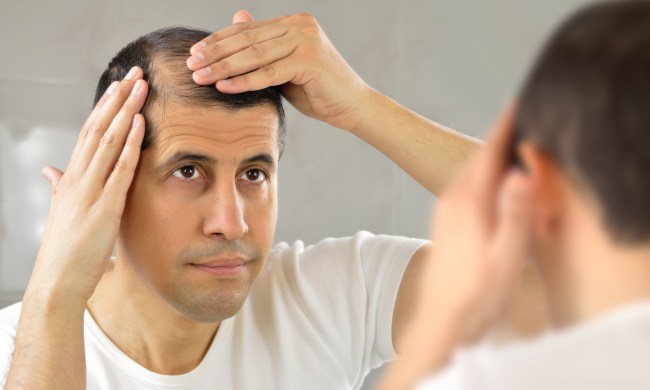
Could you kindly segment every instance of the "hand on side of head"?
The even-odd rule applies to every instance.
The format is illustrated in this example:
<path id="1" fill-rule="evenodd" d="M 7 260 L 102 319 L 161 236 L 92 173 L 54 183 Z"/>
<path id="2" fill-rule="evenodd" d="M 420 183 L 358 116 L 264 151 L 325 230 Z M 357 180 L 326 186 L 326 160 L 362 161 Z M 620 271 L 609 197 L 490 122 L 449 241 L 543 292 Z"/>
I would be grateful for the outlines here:
<path id="1" fill-rule="evenodd" d="M 344 60 L 328 39 L 313 16 L 305 14 L 278 17 L 274 19 L 255 21 L 247 11 L 238 11 L 233 18 L 234 24 L 216 32 L 192 47 L 187 64 L 192 71 L 195 82 L 202 85 L 215 84 L 220 91 L 226 93 L 238 93 L 282 85 L 282 93 L 288 101 L 304 114 L 327 122 L 336 127 L 352 129 L 359 120 L 359 104 L 374 93 Z"/>
<path id="2" fill-rule="evenodd" d="M 144 117 L 139 113 L 146 99 L 148 87 L 139 68 L 133 68 L 122 82 L 114 82 L 99 101 L 82 128 L 65 174 L 53 167 L 43 168 L 43 174 L 52 185 L 52 202 L 36 264 L 26 294 L 33 292 L 66 296 L 66 301 L 77 301 L 85 307 L 85 303 L 94 290 L 104 271 L 115 242 L 128 190 L 131 184 L 140 153 L 140 147 L 144 133 Z M 62 288 L 66 291 L 53 291 Z"/>
<path id="3" fill-rule="evenodd" d="M 456 346 L 473 342 L 499 321 L 507 308 L 528 255 L 532 232 L 532 211 L 533 193 L 530 181 L 525 173 L 509 166 L 508 146 L 511 138 L 513 109 L 509 109 L 502 115 L 484 147 L 440 199 L 434 221 L 433 239 L 435 246 L 431 260 L 427 266 L 421 285 L 419 309 L 406 335 L 405 346 L 386 379 L 385 389 L 409 388 L 422 378 L 443 366 Z"/>

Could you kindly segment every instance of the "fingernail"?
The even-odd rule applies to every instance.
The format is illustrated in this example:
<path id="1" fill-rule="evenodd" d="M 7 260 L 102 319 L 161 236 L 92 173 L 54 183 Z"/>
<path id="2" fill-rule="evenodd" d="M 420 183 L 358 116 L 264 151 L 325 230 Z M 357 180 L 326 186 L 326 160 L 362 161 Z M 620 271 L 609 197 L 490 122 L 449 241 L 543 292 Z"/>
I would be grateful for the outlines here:
<path id="1" fill-rule="evenodd" d="M 132 67 L 134 68 L 131 68 L 127 75 L 125 77 L 126 80 L 130 80 L 134 78 L 135 77 L 137 72 L 137 68 L 136 67 Z"/>
<path id="2" fill-rule="evenodd" d="M 117 87 L 119 83 L 118 81 L 113 81 L 109 86 L 106 91 L 106 94 L 109 95 L 113 93 Z"/>
<path id="3" fill-rule="evenodd" d="M 132 95 L 136 95 L 142 88 L 144 81 L 142 80 L 137 80 L 133 88 L 131 93 Z"/>
<path id="4" fill-rule="evenodd" d="M 190 57 L 187 61 L 188 66 L 197 66 L 201 64 L 204 60 L 205 58 L 202 52 L 199 51 Z"/>
<path id="5" fill-rule="evenodd" d="M 203 68 L 193 73 L 197 76 L 202 78 L 205 77 L 209 76 L 211 73 L 211 68 L 209 67 L 205 67 L 207 68 Z"/>
<path id="6" fill-rule="evenodd" d="M 136 128 L 138 125 L 140 120 L 140 116 L 139 115 L 135 115 L 133 120 L 132 127 L 132 128 Z"/>
<path id="7" fill-rule="evenodd" d="M 198 42 L 198 43 L 192 46 L 190 50 L 190 52 L 192 55 L 196 54 L 196 52 L 201 50 L 207 46 L 208 45 L 204 42 Z"/>

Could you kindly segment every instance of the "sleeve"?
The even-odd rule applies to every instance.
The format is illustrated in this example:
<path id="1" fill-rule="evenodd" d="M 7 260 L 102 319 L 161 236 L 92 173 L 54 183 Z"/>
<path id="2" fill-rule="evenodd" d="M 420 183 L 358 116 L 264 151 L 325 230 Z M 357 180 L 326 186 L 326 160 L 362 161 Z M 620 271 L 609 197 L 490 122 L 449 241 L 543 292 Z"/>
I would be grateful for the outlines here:
<path id="1" fill-rule="evenodd" d="M 302 305 L 314 327 L 319 327 L 319 333 L 323 334 L 333 354 L 339 358 L 343 367 L 350 367 L 348 374 L 352 383 L 360 383 L 369 371 L 391 359 L 394 354 L 392 339 L 392 317 L 402 277 L 411 259 L 418 249 L 428 241 L 360 232 L 353 237 L 337 239 L 327 239 L 305 249 L 301 254 L 295 274 L 291 278 L 297 291 L 303 300 Z"/>
<path id="2" fill-rule="evenodd" d="M 0 318 L 0 389 L 4 388 L 8 376 L 9 370 L 13 355 L 16 332 L 16 328 L 2 318 Z M 9 308 L 0 311 L 0 313 L 7 312 Z"/>

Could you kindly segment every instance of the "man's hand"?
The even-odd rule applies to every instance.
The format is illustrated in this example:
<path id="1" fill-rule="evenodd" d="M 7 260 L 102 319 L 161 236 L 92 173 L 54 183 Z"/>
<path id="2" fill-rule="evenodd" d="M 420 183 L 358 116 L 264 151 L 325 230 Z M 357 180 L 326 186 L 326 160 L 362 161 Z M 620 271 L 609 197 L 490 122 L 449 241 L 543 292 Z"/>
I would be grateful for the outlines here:
<path id="1" fill-rule="evenodd" d="M 360 120 L 359 105 L 375 93 L 354 71 L 344 60 L 328 39 L 313 16 L 306 14 L 287 16 L 269 20 L 256 21 L 245 11 L 240 11 L 232 18 L 235 24 L 214 33 L 191 48 L 191 56 L 187 61 L 188 67 L 194 71 L 193 77 L 196 82 L 203 85 L 216 83 L 216 87 L 223 93 L 236 93 L 255 90 L 283 84 L 282 93 L 289 102 L 305 115 L 324 121 L 333 126 L 345 129 L 354 129 Z"/>
<path id="2" fill-rule="evenodd" d="M 139 68 L 133 68 L 123 81 L 113 83 L 98 103 L 82 129 L 65 174 L 51 167 L 42 170 L 52 186 L 52 201 L 43 239 L 32 275 L 24 297 L 16 339 L 15 350 L 5 388 L 54 389 L 85 389 L 85 360 L 83 334 L 83 317 L 87 299 L 92 295 L 106 267 L 116 239 L 127 195 L 139 157 L 144 133 L 144 117 L 139 113 L 147 96 L 147 85 Z"/>
<path id="3" fill-rule="evenodd" d="M 384 389 L 410 389 L 417 381 L 441 368 L 450 357 L 455 347 L 475 341 L 501 319 L 513 293 L 529 252 L 532 228 L 532 195 L 531 184 L 524 173 L 508 166 L 508 145 L 511 138 L 513 110 L 508 110 L 499 121 L 494 132 L 470 165 L 441 197 L 434 223 L 434 251 L 422 277 L 417 313 L 405 336 L 404 347 L 384 382 Z"/>
<path id="4" fill-rule="evenodd" d="M 60 287 L 83 301 L 90 297 L 103 273 L 114 246 L 127 194 L 138 160 L 144 132 L 144 118 L 139 113 L 147 96 L 147 84 L 142 78 L 142 70 L 134 68 L 124 81 L 113 83 L 95 107 L 82 129 L 65 174 L 49 166 L 42 171 L 52 186 L 52 202 L 41 245 L 30 285 L 38 284 L 38 290 L 45 291 Z"/>
<path id="5" fill-rule="evenodd" d="M 350 132 L 382 152 L 433 194 L 439 194 L 476 148 L 477 141 L 462 135 L 408 110 L 368 86 L 345 61 L 327 38 L 312 15 L 300 14 L 255 22 L 248 12 L 240 11 L 232 18 L 235 24 L 216 32 L 193 46 L 186 65 L 194 71 L 193 80 L 202 85 L 214 84 L 223 93 L 236 93 L 260 89 L 271 86 L 282 85 L 282 93 L 292 105 L 304 114 Z"/>

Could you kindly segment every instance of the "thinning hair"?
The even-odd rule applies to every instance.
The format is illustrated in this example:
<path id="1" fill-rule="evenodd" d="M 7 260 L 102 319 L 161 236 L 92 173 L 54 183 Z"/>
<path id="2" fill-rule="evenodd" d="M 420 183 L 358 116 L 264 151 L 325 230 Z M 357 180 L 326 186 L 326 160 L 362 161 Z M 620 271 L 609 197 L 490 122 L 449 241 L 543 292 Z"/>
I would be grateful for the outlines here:
<path id="1" fill-rule="evenodd" d="M 123 79 L 133 66 L 138 66 L 143 70 L 144 78 L 149 84 L 149 93 L 142 112 L 145 117 L 146 126 L 142 149 L 146 149 L 155 142 L 156 133 L 153 128 L 155 124 L 153 108 L 164 110 L 167 105 L 174 104 L 197 107 L 214 106 L 231 110 L 240 110 L 268 104 L 276 109 L 278 116 L 278 147 L 281 155 L 284 149 L 286 137 L 285 115 L 280 94 L 275 86 L 256 91 L 234 94 L 227 94 L 219 92 L 214 85 L 197 85 L 192 78 L 192 72 L 186 67 L 186 60 L 190 55 L 190 48 L 196 43 L 210 35 L 208 31 L 181 27 L 170 27 L 157 30 L 142 36 L 128 44 L 117 53 L 101 76 L 96 89 L 94 104 L 95 106 L 112 82 Z"/>
<path id="2" fill-rule="evenodd" d="M 603 2 L 589 6 L 569 18 L 555 33 L 547 43 L 522 89 L 516 122 L 516 138 L 531 141 L 544 151 L 582 188 L 593 195 L 600 206 L 603 223 L 614 240 L 621 243 L 636 244 L 650 241 L 650 2 L 638 0 Z"/>

